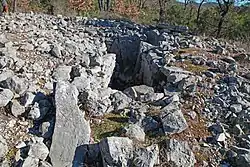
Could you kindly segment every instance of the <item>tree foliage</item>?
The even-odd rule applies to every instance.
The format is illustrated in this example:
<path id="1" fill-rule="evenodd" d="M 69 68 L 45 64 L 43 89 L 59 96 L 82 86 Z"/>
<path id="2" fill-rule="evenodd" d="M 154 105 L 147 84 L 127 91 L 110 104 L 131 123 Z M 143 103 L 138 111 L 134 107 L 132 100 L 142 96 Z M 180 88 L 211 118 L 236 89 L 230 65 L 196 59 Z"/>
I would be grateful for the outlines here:
<path id="1" fill-rule="evenodd" d="M 93 1 L 91 0 L 68 0 L 69 2 L 70 7 L 78 12 L 79 15 L 81 11 L 86 12 L 91 10 L 92 8 L 93 10 Z"/>
<path id="2" fill-rule="evenodd" d="M 127 2 L 124 0 L 118 0 L 120 1 L 116 1 L 114 7 L 113 6 L 113 11 L 118 14 L 131 18 L 133 20 L 134 20 L 138 19 L 140 12 L 139 8 L 136 2 L 137 1 L 131 1 Z"/>

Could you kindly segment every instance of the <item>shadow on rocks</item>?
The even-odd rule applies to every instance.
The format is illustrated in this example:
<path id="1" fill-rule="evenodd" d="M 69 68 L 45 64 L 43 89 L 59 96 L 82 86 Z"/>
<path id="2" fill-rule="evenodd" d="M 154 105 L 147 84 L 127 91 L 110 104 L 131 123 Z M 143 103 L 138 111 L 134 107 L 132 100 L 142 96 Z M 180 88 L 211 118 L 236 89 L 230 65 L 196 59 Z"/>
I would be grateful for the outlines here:
<path id="1" fill-rule="evenodd" d="M 44 93 L 40 92 L 38 92 L 35 96 L 33 101 L 32 102 L 33 107 L 35 103 L 36 103 L 40 104 L 38 106 L 40 117 L 38 118 L 31 118 L 33 121 L 33 127 L 29 128 L 29 133 L 30 133 L 37 136 L 42 137 L 44 138 L 44 142 L 45 142 L 47 146 L 49 146 L 51 141 L 50 141 L 53 134 L 55 121 L 55 109 L 53 99 L 53 94 L 45 95 Z M 26 117 L 30 118 L 31 117 L 30 114 L 31 109 L 30 107 L 28 113 L 26 113 Z M 44 103 L 45 100 L 48 103 Z M 44 102 L 42 103 L 41 103 L 42 101 Z M 49 104 L 49 106 L 46 105 Z"/>
<path id="2" fill-rule="evenodd" d="M 102 164 L 101 154 L 100 151 L 99 144 L 90 144 L 88 145 L 82 145 L 77 147 L 75 152 L 74 159 L 72 165 L 72 167 L 100 167 L 104 166 Z"/>

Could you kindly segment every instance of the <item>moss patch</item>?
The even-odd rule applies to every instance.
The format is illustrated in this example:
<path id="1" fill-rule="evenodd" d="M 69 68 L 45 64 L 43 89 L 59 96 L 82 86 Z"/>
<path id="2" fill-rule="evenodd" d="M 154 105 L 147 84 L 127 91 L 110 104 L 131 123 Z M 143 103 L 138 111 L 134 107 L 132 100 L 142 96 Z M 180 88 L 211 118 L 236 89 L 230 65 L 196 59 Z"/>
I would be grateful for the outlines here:
<path id="1" fill-rule="evenodd" d="M 101 118 L 100 119 L 100 123 L 96 123 L 96 122 L 91 125 L 92 132 L 92 136 L 96 142 L 98 142 L 102 139 L 106 137 L 115 136 L 120 136 L 122 135 L 121 130 L 124 127 L 128 124 L 128 117 L 126 116 L 122 116 L 117 114 L 113 114 L 109 113 L 111 114 L 107 114 Z"/>
<path id="2" fill-rule="evenodd" d="M 174 64 L 175 66 L 180 67 L 186 70 L 196 74 L 202 73 L 208 70 L 208 67 L 207 66 L 199 65 L 195 65 L 191 63 L 193 62 L 189 61 L 186 61 L 182 62 L 178 62 Z"/>
<path id="3" fill-rule="evenodd" d="M 186 63 L 186 70 L 187 70 L 194 73 L 201 73 L 207 71 L 208 68 L 206 66 L 196 65 L 195 65 L 190 62 L 186 62 L 185 65 Z"/>
<path id="4" fill-rule="evenodd" d="M 10 163 L 12 163 L 15 159 L 16 154 L 17 150 L 14 146 L 13 148 L 9 149 L 9 150 L 5 156 L 5 159 Z"/>
<path id="5" fill-rule="evenodd" d="M 183 53 L 188 54 L 186 53 L 193 54 L 201 51 L 201 49 L 197 48 L 185 48 L 183 49 L 179 49 L 178 52 L 180 54 L 185 54 Z"/>

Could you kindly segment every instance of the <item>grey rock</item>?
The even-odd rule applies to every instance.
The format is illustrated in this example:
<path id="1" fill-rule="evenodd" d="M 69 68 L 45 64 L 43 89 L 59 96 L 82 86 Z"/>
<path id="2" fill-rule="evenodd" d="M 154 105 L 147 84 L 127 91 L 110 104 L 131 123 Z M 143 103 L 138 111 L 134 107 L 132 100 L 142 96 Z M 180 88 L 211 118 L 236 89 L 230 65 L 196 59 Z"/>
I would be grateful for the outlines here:
<path id="1" fill-rule="evenodd" d="M 52 165 L 45 161 L 40 161 L 39 163 L 39 167 L 52 167 Z"/>
<path id="2" fill-rule="evenodd" d="M 89 67 L 90 63 L 90 58 L 88 54 L 83 53 L 82 52 L 80 56 L 79 54 L 76 58 L 76 61 L 79 62 L 80 65 L 84 67 Z"/>
<path id="3" fill-rule="evenodd" d="M 51 108 L 51 103 L 47 100 L 40 100 L 39 102 L 35 102 L 29 113 L 29 117 L 34 120 L 40 120 L 44 118 Z"/>
<path id="4" fill-rule="evenodd" d="M 151 94 L 141 95 L 140 97 L 140 101 L 143 102 L 156 102 L 160 100 L 164 97 L 164 93 L 149 93 Z"/>
<path id="5" fill-rule="evenodd" d="M 132 99 L 127 96 L 123 93 L 119 91 L 111 95 L 111 97 L 112 105 L 114 106 L 114 110 L 117 111 L 127 108 L 132 101 Z"/>
<path id="6" fill-rule="evenodd" d="M 90 56 L 90 64 L 89 65 L 93 67 L 96 66 L 102 66 L 103 64 L 103 57 L 99 55 L 93 55 L 95 56 Z"/>
<path id="7" fill-rule="evenodd" d="M 70 73 L 71 79 L 74 79 L 76 77 L 80 77 L 81 75 L 81 67 L 78 65 L 74 65 L 76 66 L 72 66 L 72 69 Z"/>
<path id="8" fill-rule="evenodd" d="M 139 85 L 141 86 L 136 86 L 128 88 L 123 91 L 127 96 L 135 100 L 139 100 L 140 102 L 141 98 L 142 100 L 144 95 L 154 94 L 154 89 L 151 87 L 144 85 Z"/>
<path id="9" fill-rule="evenodd" d="M 144 42 L 141 42 L 140 45 L 140 56 L 137 58 L 134 74 L 133 73 L 131 74 L 132 76 L 136 73 L 137 74 L 136 77 L 141 79 L 144 84 L 150 86 L 152 86 L 155 80 L 157 80 L 159 76 L 159 72 L 158 74 L 159 69 L 158 62 L 159 64 L 162 59 L 163 58 L 157 55 L 156 51 L 150 50 L 152 51 L 148 51 L 153 48 L 154 48 L 154 46 Z"/>
<path id="10" fill-rule="evenodd" d="M 145 139 L 145 133 L 144 131 L 139 125 L 135 124 L 131 124 L 126 127 L 125 128 L 125 135 L 130 138 L 133 139 L 140 141 L 142 141 L 142 143 Z"/>
<path id="11" fill-rule="evenodd" d="M 0 39 L 1 43 L 0 41 L 0 45 L 1 49 L 3 47 L 5 47 L 5 43 L 7 43 L 9 41 L 4 33 L 3 32 L 0 36 L 1 41 Z"/>
<path id="12" fill-rule="evenodd" d="M 250 141 L 249 137 L 241 136 L 243 137 L 239 139 L 239 146 L 243 148 L 250 149 Z"/>
<path id="13" fill-rule="evenodd" d="M 109 137 L 107 138 L 102 140 L 99 145 L 100 145 L 100 148 L 104 167 L 113 166 L 130 166 L 132 165 L 133 153 L 133 145 L 132 140 L 122 137 Z"/>
<path id="14" fill-rule="evenodd" d="M 224 99 L 221 98 L 217 96 L 213 98 L 213 102 L 218 104 L 222 106 L 223 107 L 227 107 L 227 104 Z"/>
<path id="15" fill-rule="evenodd" d="M 38 167 L 39 161 L 39 159 L 37 158 L 32 157 L 28 156 L 24 161 L 24 164 L 23 162 L 22 167 Z"/>
<path id="16" fill-rule="evenodd" d="M 130 115 L 129 122 L 132 123 L 139 123 L 139 125 L 142 125 L 142 122 L 146 115 L 145 114 L 147 110 L 148 107 L 144 105 L 136 104 L 136 103 L 132 105 L 131 104 L 130 111 Z"/>
<path id="17" fill-rule="evenodd" d="M 190 72 L 186 71 L 181 68 L 177 67 L 172 67 L 164 66 L 160 68 L 160 70 L 164 75 L 168 77 L 170 74 L 187 74 L 185 75 L 189 74 L 193 74 Z"/>
<path id="18" fill-rule="evenodd" d="M 167 81 L 171 83 L 176 83 L 188 77 L 186 74 L 182 74 L 174 73 L 172 74 L 171 74 L 167 77 Z"/>
<path id="19" fill-rule="evenodd" d="M 243 167 L 248 167 L 250 164 L 250 151 L 249 149 L 241 148 L 235 146 L 231 149 L 237 153 L 237 156 L 235 160 L 235 164 L 238 166 Z"/>
<path id="20" fill-rule="evenodd" d="M 78 50 L 77 44 L 75 42 L 71 41 L 66 41 L 65 43 L 65 47 L 68 52 L 72 54 L 76 53 Z"/>
<path id="21" fill-rule="evenodd" d="M 217 134 L 216 137 L 216 141 L 221 142 L 225 142 L 226 141 L 226 137 L 225 133 L 219 133 L 221 134 Z"/>
<path id="22" fill-rule="evenodd" d="M 33 51 L 34 49 L 34 45 L 29 43 L 27 43 L 23 45 L 19 48 L 23 51 Z"/>
<path id="23" fill-rule="evenodd" d="M 222 55 L 225 55 L 227 53 L 226 49 L 220 46 L 216 46 L 215 51 L 215 53 Z"/>
<path id="24" fill-rule="evenodd" d="M 207 72 L 204 72 L 207 77 L 209 77 L 213 78 L 217 75 L 216 74 L 210 71 L 205 71 Z"/>
<path id="25" fill-rule="evenodd" d="M 4 139 L 2 135 L 0 135 L 0 158 L 4 158 L 6 154 L 8 151 L 8 146 L 6 141 L 5 138 Z"/>
<path id="26" fill-rule="evenodd" d="M 169 97 L 170 98 L 165 99 L 166 104 L 171 104 L 169 103 L 177 102 L 177 104 L 180 100 L 179 95 L 175 93 L 173 94 Z M 164 93 L 167 95 L 169 95 L 169 92 L 166 92 L 168 93 Z"/>
<path id="27" fill-rule="evenodd" d="M 0 107 L 3 107 L 7 105 L 12 99 L 14 95 L 11 90 L 7 89 L 1 89 L 0 87 Z"/>
<path id="28" fill-rule="evenodd" d="M 221 59 L 226 62 L 232 64 L 230 63 L 234 63 L 237 62 L 233 59 L 235 58 L 230 57 L 225 57 Z"/>
<path id="29" fill-rule="evenodd" d="M 242 61 L 247 60 L 248 56 L 247 54 L 243 53 L 239 54 L 238 55 L 233 57 L 234 60 L 238 61 Z"/>
<path id="30" fill-rule="evenodd" d="M 0 166 L 3 167 L 11 167 L 8 160 L 4 159 L 6 160 L 3 160 L 1 163 L 0 161 Z"/>
<path id="31" fill-rule="evenodd" d="M 240 125 L 238 124 L 236 124 L 233 129 L 233 133 L 237 135 L 238 136 L 240 136 L 244 134 L 244 133 Z"/>
<path id="32" fill-rule="evenodd" d="M 236 165 L 240 167 L 249 167 L 250 165 L 250 154 L 240 154 L 242 155 L 238 155 L 236 159 Z"/>
<path id="33" fill-rule="evenodd" d="M 14 62 L 13 58 L 5 56 L 1 57 L 0 58 L 0 66 L 1 70 L 3 68 L 12 68 L 14 63 Z"/>
<path id="34" fill-rule="evenodd" d="M 22 94 L 23 93 L 27 90 L 28 86 L 27 82 L 24 78 L 20 78 L 16 76 L 15 76 L 8 78 L 5 80 L 1 82 L 0 81 L 0 86 L 4 88 L 10 89 L 12 91 L 18 94 Z"/>
<path id="35" fill-rule="evenodd" d="M 42 41 L 40 45 L 37 45 L 39 46 L 35 49 L 38 51 L 42 53 L 49 53 L 49 52 L 51 49 L 51 45 L 46 41 Z"/>
<path id="36" fill-rule="evenodd" d="M 27 107 L 31 105 L 35 102 L 35 99 L 36 95 L 31 92 L 26 92 L 21 99 L 22 106 L 23 104 L 26 108 Z"/>
<path id="37" fill-rule="evenodd" d="M 103 81 L 102 82 L 103 84 L 101 85 L 105 88 L 107 88 L 108 87 L 111 80 L 111 78 L 113 74 L 114 69 L 116 64 L 115 65 L 116 59 L 116 55 L 114 54 L 107 54 L 103 56 L 103 64 L 101 72 L 103 74 L 101 78 L 102 78 Z"/>
<path id="38" fill-rule="evenodd" d="M 16 73 L 17 72 L 24 69 L 21 69 L 24 67 L 25 63 L 25 61 L 20 58 L 16 57 L 13 57 L 14 62 L 13 71 L 14 69 Z"/>
<path id="39" fill-rule="evenodd" d="M 13 75 L 14 77 L 14 72 L 11 70 L 5 70 L 7 71 L 3 71 L 0 75 L 0 82 L 4 81 L 5 80 L 8 78 L 12 77 Z"/>
<path id="40" fill-rule="evenodd" d="M 54 128 L 54 122 L 55 124 L 54 119 L 53 119 L 49 122 L 43 122 L 40 126 L 40 131 L 43 138 L 47 139 L 51 137 L 52 137 L 53 132 Z"/>
<path id="41" fill-rule="evenodd" d="M 177 103 L 171 103 L 162 109 L 160 117 L 161 117 L 161 120 L 165 134 L 170 134 L 179 133 L 183 131 L 188 128 L 188 125 L 184 117 L 184 116 L 179 108 Z"/>
<path id="42" fill-rule="evenodd" d="M 11 113 L 16 117 L 20 116 L 21 115 L 25 112 L 25 107 L 20 104 L 17 100 L 13 100 L 12 103 L 11 109 Z"/>
<path id="43" fill-rule="evenodd" d="M 242 105 L 240 104 L 233 104 L 230 106 L 230 110 L 235 113 L 240 113 L 242 110 Z"/>
<path id="44" fill-rule="evenodd" d="M 73 82 L 72 83 L 75 87 L 76 85 L 76 87 L 80 93 L 85 92 L 85 91 L 90 89 L 90 87 L 91 79 L 89 78 L 84 77 L 80 76 L 82 77 L 75 77 Z"/>
<path id="45" fill-rule="evenodd" d="M 146 40 L 153 45 L 157 45 L 156 46 L 158 45 L 160 33 L 159 34 L 158 30 L 151 30 L 147 32 L 146 33 L 148 39 Z"/>
<path id="46" fill-rule="evenodd" d="M 158 145 L 154 144 L 154 145 L 149 146 L 145 148 L 139 148 L 134 151 L 134 156 L 133 163 L 135 167 L 155 167 L 153 166 L 159 164 L 159 150 Z"/>
<path id="47" fill-rule="evenodd" d="M 234 63 L 235 64 L 230 64 L 227 69 L 228 71 L 232 72 L 236 72 L 238 69 L 238 65 Z"/>
<path id="48" fill-rule="evenodd" d="M 62 81 L 66 81 L 70 80 L 70 73 L 72 69 L 71 66 L 68 66 L 62 65 L 58 67 L 57 67 L 54 72 L 53 74 L 53 78 L 57 81 L 61 80 Z"/>
<path id="49" fill-rule="evenodd" d="M 36 143 L 31 145 L 30 149 L 28 153 L 29 156 L 31 157 L 38 158 L 40 160 L 45 160 L 47 157 L 49 153 L 49 150 L 46 145 L 42 142 L 38 142 Z"/>
<path id="50" fill-rule="evenodd" d="M 178 141 L 175 139 L 170 139 L 166 141 L 166 147 L 164 148 L 166 152 L 164 153 L 167 153 L 161 156 L 164 156 L 173 166 L 180 167 L 193 167 L 196 162 L 195 157 L 187 142 L 183 141 Z"/>
<path id="51" fill-rule="evenodd" d="M 19 142 L 17 146 L 16 144 L 16 148 L 20 149 L 26 147 L 27 146 L 25 142 L 20 142 L 20 144 Z"/>
<path id="52" fill-rule="evenodd" d="M 141 122 L 141 126 L 142 126 L 145 132 L 154 131 L 158 129 L 159 125 L 159 123 L 151 117 L 149 116 L 147 116 L 143 118 Z"/>
<path id="53" fill-rule="evenodd" d="M 89 122 L 84 119 L 84 113 L 79 109 L 77 105 L 78 94 L 77 88 L 64 81 L 59 81 L 56 86 L 55 93 L 56 120 L 53 137 L 52 138 L 52 143 L 50 151 L 50 156 L 53 167 L 69 166 L 71 165 L 75 155 L 75 151 L 78 146 L 85 144 L 89 144 L 90 138 L 90 127 Z"/>
<path id="54" fill-rule="evenodd" d="M 197 112 L 192 111 L 188 112 L 188 115 L 194 120 L 195 119 L 197 115 L 196 113 Z"/>
<path id="55" fill-rule="evenodd" d="M 85 92 L 81 93 L 79 97 L 79 101 L 83 104 L 85 110 L 94 115 L 102 115 L 106 113 L 110 112 L 113 110 L 111 105 L 110 95 L 114 93 L 111 88 L 92 88 L 92 90 L 88 90 Z"/>
<path id="56" fill-rule="evenodd" d="M 62 56 L 61 52 L 61 48 L 57 45 L 53 45 L 53 46 L 50 52 L 51 55 L 57 58 L 61 58 Z"/>

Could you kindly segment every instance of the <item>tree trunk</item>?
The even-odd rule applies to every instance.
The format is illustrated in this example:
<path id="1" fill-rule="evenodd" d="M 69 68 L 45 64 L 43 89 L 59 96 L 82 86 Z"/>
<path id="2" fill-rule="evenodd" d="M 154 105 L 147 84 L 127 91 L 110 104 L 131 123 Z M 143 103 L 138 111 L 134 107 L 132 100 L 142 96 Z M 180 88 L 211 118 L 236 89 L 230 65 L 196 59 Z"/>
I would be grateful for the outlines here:
<path id="1" fill-rule="evenodd" d="M 222 15 L 220 18 L 217 28 L 217 31 L 216 38 L 219 38 L 221 33 L 222 27 L 224 20 L 225 15 Z"/>
<path id="2" fill-rule="evenodd" d="M 106 0 L 106 10 L 109 11 L 110 10 L 111 2 L 110 1 L 112 0 Z"/>
<path id="3" fill-rule="evenodd" d="M 164 22 L 166 18 L 165 16 L 166 14 L 165 8 L 166 4 L 166 0 L 159 0 L 159 5 L 160 9 L 159 10 L 159 22 Z"/>
<path id="4" fill-rule="evenodd" d="M 233 1 L 229 0 L 223 0 L 223 3 L 222 3 L 218 0 L 217 0 L 218 6 L 219 4 L 220 19 L 217 27 L 217 31 L 216 38 L 219 38 L 222 30 L 222 26 L 224 22 L 225 18 L 225 17 L 228 13 L 230 9 L 231 8 L 229 7 L 233 5 Z"/>
<path id="5" fill-rule="evenodd" d="M 15 13 L 16 12 L 16 8 L 17 4 L 16 5 L 16 0 L 14 0 L 12 1 L 13 5 L 12 8 L 12 12 Z"/>
<path id="6" fill-rule="evenodd" d="M 187 24 L 189 25 L 192 17 L 193 7 L 192 3 L 191 5 L 189 13 L 189 16 Z"/>
<path id="7" fill-rule="evenodd" d="M 189 2 L 189 0 L 185 0 L 184 3 L 184 9 L 185 11 Z"/>
<path id="8" fill-rule="evenodd" d="M 98 2 L 99 10 L 102 11 L 103 9 L 103 0 L 98 0 Z"/>
<path id="9" fill-rule="evenodd" d="M 141 9 L 145 8 L 145 5 L 147 0 L 144 0 L 141 6 Z"/>
<path id="10" fill-rule="evenodd" d="M 201 8 L 203 4 L 205 1 L 206 0 L 202 0 L 199 5 L 197 13 L 196 24 L 197 22 L 197 28 L 199 26 L 200 20 L 200 16 Z"/>
<path id="11" fill-rule="evenodd" d="M 143 9 L 145 6 L 145 4 L 147 0 L 139 0 L 139 4 L 138 5 L 139 9 Z"/>

